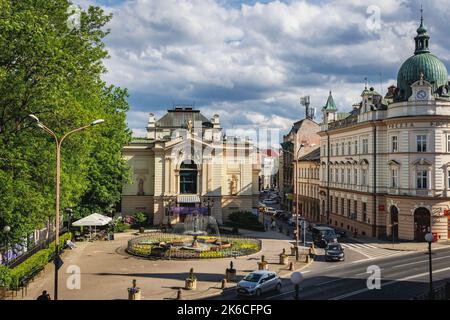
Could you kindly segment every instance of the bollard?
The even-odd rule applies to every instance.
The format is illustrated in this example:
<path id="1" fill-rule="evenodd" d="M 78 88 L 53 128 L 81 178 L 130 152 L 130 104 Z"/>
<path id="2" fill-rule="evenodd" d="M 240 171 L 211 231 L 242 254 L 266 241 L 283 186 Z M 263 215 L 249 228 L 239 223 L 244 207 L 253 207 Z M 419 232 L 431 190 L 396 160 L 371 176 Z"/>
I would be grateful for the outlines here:
<path id="1" fill-rule="evenodd" d="M 295 270 L 294 269 L 294 266 L 293 262 L 290 262 L 289 269 L 291 271 Z"/>
<path id="2" fill-rule="evenodd" d="M 221 289 L 225 289 L 227 284 L 227 280 L 225 279 L 222 280 Z"/>
<path id="3" fill-rule="evenodd" d="M 182 292 L 181 287 L 179 290 L 178 288 L 177 296 L 177 300 L 182 300 Z"/>

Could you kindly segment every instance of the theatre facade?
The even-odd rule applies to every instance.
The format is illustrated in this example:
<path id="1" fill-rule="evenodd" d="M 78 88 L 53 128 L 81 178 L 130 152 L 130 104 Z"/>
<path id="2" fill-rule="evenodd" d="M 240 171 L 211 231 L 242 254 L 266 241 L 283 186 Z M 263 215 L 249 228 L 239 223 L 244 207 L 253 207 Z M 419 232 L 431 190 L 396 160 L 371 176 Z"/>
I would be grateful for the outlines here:
<path id="1" fill-rule="evenodd" d="M 164 116 L 157 120 L 153 114 L 149 114 L 146 138 L 136 138 L 123 149 L 123 156 L 131 169 L 131 180 L 123 186 L 121 207 L 122 215 L 133 215 L 138 212 L 145 212 L 153 225 L 172 224 L 183 221 L 186 216 L 193 213 L 213 215 L 219 223 L 223 223 L 232 212 L 249 211 L 257 207 L 258 200 L 259 168 L 256 150 L 250 141 L 231 137 L 225 137 L 221 128 L 219 115 L 215 115 L 209 120 L 201 112 L 190 107 L 176 107 L 168 111 Z"/>

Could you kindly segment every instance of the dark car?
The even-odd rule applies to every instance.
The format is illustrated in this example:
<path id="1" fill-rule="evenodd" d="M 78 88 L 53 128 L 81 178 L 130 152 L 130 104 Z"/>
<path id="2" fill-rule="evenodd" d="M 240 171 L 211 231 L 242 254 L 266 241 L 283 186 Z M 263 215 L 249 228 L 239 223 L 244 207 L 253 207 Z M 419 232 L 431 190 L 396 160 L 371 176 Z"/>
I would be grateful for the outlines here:
<path id="1" fill-rule="evenodd" d="M 314 244 L 320 247 L 325 247 L 330 243 L 337 243 L 337 236 L 334 229 L 333 229 L 329 227 L 320 226 L 316 226 L 312 228 L 312 235 Z"/>
<path id="2" fill-rule="evenodd" d="M 339 229 L 335 229 L 335 233 L 339 236 L 337 237 L 343 238 L 347 236 L 346 231 L 344 230 Z"/>
<path id="3" fill-rule="evenodd" d="M 345 259 L 344 250 L 340 244 L 338 243 L 330 243 L 326 246 L 325 251 L 325 260 L 328 261 L 344 261 Z"/>

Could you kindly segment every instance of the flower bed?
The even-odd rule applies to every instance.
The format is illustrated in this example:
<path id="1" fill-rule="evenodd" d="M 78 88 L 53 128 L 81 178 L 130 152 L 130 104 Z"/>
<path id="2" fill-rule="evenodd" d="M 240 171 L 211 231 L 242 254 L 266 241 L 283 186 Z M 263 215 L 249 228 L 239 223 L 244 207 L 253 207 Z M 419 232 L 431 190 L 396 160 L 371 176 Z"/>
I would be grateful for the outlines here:
<path id="1" fill-rule="evenodd" d="M 168 259 L 205 259 L 234 257 L 252 254 L 261 250 L 261 241 L 256 239 L 238 238 L 221 238 L 213 236 L 197 236 L 196 243 L 202 244 L 198 246 L 192 245 L 194 241 L 194 236 L 182 236 L 174 234 L 154 234 L 138 237 L 128 242 L 127 253 L 142 257 Z"/>

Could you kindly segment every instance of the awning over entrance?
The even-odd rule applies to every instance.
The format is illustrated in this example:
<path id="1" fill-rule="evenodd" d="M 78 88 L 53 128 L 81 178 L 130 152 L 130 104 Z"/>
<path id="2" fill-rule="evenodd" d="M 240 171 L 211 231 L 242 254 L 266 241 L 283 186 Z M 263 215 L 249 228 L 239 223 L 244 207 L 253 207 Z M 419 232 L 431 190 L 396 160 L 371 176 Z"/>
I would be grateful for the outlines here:
<path id="1" fill-rule="evenodd" d="M 186 194 L 182 195 L 178 195 L 177 197 L 177 201 L 179 204 L 182 203 L 200 203 L 200 197 L 197 195 L 191 195 Z"/>

